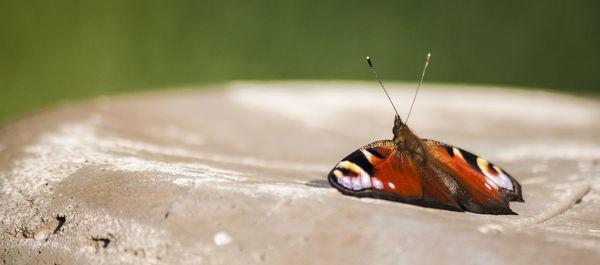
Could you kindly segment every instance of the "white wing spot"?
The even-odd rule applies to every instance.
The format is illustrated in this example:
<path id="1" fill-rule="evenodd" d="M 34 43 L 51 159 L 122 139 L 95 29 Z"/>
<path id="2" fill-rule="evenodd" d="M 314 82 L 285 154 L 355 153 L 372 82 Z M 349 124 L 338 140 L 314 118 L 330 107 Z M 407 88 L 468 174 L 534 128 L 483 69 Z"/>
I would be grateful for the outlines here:
<path id="1" fill-rule="evenodd" d="M 371 180 L 369 175 L 367 174 L 361 174 L 361 180 L 362 188 L 371 188 Z"/>
<path id="2" fill-rule="evenodd" d="M 488 190 L 492 190 L 492 188 L 489 183 L 485 183 L 484 185 Z"/>
<path id="3" fill-rule="evenodd" d="M 513 186 L 508 176 L 505 175 L 500 169 L 495 166 L 493 167 L 496 172 L 489 171 L 489 165 L 487 161 L 479 157 L 477 159 L 477 164 L 482 173 L 486 176 L 486 182 L 495 188 L 502 187 L 509 190 L 513 190 Z"/>
<path id="4" fill-rule="evenodd" d="M 341 183 L 345 188 L 352 189 L 352 185 L 351 181 L 349 177 L 343 177 L 341 180 L 341 182 L 339 178 L 338 179 L 338 183 Z"/>
<path id="5" fill-rule="evenodd" d="M 453 152 L 455 156 L 457 156 L 463 160 L 465 160 L 460 150 L 461 149 L 459 149 L 455 147 L 451 147 L 453 148 Z"/>
<path id="6" fill-rule="evenodd" d="M 508 176 L 499 168 L 495 166 L 493 168 L 498 172 L 501 177 L 502 182 L 501 186 L 509 190 L 514 191 L 514 188 L 512 182 Z"/>
<path id="7" fill-rule="evenodd" d="M 372 183 L 373 187 L 375 187 L 377 189 L 383 189 L 383 183 L 377 178 L 372 178 Z"/>
<path id="8" fill-rule="evenodd" d="M 361 151 L 367 160 L 371 163 L 372 163 L 372 159 L 373 155 L 368 151 L 364 149 L 361 150 Z"/>
<path id="9" fill-rule="evenodd" d="M 392 189 L 395 189 L 395 185 L 391 182 L 388 182 L 388 186 Z"/>
<path id="10" fill-rule="evenodd" d="M 349 177 L 344 176 L 342 172 L 340 170 L 336 169 L 333 172 L 337 179 L 337 182 L 341 184 L 344 187 L 350 189 L 352 188 L 351 182 Z"/>
<path id="11" fill-rule="evenodd" d="M 350 178 L 352 179 L 352 189 L 355 190 L 360 190 L 361 188 L 361 181 L 360 177 L 354 177 Z"/>
<path id="12" fill-rule="evenodd" d="M 340 168 L 344 168 L 356 174 L 356 177 L 351 177 L 351 181 L 350 179 L 347 187 L 343 182 L 345 177 L 340 180 L 340 178 L 337 174 L 336 176 L 338 179 L 338 183 L 347 188 L 354 190 L 360 190 L 370 188 L 372 187 L 370 177 L 370 175 L 359 166 L 349 161 L 341 161 L 336 167 Z M 341 170 L 339 174 L 343 176 Z M 334 175 L 336 174 L 334 170 Z"/>

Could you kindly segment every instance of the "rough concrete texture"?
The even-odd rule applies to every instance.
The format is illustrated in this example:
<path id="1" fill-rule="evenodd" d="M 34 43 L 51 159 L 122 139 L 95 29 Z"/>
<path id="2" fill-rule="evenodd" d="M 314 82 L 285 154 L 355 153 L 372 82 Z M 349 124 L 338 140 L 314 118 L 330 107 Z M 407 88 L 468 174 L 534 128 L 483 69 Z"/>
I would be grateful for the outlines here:
<path id="1" fill-rule="evenodd" d="M 525 203 L 510 203 L 517 216 L 497 216 L 445 211 L 379 200 L 344 196 L 327 184 L 325 175 L 343 157 L 371 141 L 390 138 L 394 114 L 381 90 L 373 83 L 234 83 L 221 90 L 189 90 L 100 99 L 49 110 L 9 123 L 0 128 L 0 261 L 8 264 L 441 264 L 599 264 L 600 252 L 600 102 L 546 93 L 478 87 L 426 85 L 419 94 L 409 125 L 419 136 L 451 143 L 489 159 L 515 176 L 522 183 Z M 388 85 L 402 115 L 406 114 L 414 89 L 414 85 Z"/>

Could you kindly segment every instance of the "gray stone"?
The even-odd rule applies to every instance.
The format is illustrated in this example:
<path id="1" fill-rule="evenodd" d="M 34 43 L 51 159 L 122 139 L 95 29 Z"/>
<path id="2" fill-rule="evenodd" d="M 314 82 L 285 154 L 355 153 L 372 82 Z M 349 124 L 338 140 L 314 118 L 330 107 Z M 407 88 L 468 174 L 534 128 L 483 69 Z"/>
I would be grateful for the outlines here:
<path id="1" fill-rule="evenodd" d="M 414 264 L 598 264 L 600 254 L 600 104 L 596 101 L 548 93 L 480 87 L 426 85 L 421 91 L 408 124 L 418 136 L 453 144 L 487 158 L 513 175 L 523 186 L 524 203 L 510 203 L 517 216 L 499 216 L 445 211 L 380 200 L 345 197 L 326 183 L 326 174 L 343 156 L 372 141 L 392 138 L 393 110 L 375 83 L 307 82 L 301 83 L 234 83 L 217 90 L 185 90 L 105 98 L 48 110 L 15 121 L 0 127 L 0 260 L 7 264 Z M 390 91 L 402 115 L 406 114 L 415 86 L 390 83 Z"/>

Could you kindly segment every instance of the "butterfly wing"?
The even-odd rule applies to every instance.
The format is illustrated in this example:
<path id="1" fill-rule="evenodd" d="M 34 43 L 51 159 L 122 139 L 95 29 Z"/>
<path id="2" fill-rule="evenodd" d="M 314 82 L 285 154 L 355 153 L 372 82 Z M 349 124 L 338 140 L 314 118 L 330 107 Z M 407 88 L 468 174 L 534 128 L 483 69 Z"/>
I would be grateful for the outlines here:
<path id="1" fill-rule="evenodd" d="M 469 152 L 453 146 L 432 140 L 425 140 L 423 141 L 429 148 L 429 152 L 437 161 L 437 166 L 441 168 L 455 179 L 461 189 L 467 192 L 467 196 L 460 196 L 460 204 L 468 210 L 474 212 L 501 214 L 515 214 L 509 209 L 508 201 L 523 201 L 520 184 L 509 174 L 505 171 L 491 163 Z"/>
<path id="2" fill-rule="evenodd" d="M 344 194 L 360 197 L 369 197 L 397 201 L 430 207 L 459 211 L 463 210 L 450 190 L 445 186 L 443 181 L 438 181 L 434 171 L 424 169 L 415 164 L 406 154 L 398 151 L 394 142 L 387 140 L 381 140 L 370 144 L 350 154 L 337 164 L 327 176 L 330 184 Z"/>
<path id="3" fill-rule="evenodd" d="M 450 145 L 431 140 L 423 140 L 432 159 L 427 159 L 425 163 L 417 165 L 409 158 L 407 154 L 399 151 L 393 141 L 387 140 L 382 140 L 370 144 L 352 153 L 340 161 L 331 171 L 328 176 L 329 183 L 344 194 L 360 197 L 370 197 L 403 202 L 422 206 L 459 211 L 469 211 L 477 213 L 498 214 L 515 214 L 509 207 L 509 201 L 523 201 L 521 193 L 521 186 L 516 180 L 502 169 L 471 153 Z"/>

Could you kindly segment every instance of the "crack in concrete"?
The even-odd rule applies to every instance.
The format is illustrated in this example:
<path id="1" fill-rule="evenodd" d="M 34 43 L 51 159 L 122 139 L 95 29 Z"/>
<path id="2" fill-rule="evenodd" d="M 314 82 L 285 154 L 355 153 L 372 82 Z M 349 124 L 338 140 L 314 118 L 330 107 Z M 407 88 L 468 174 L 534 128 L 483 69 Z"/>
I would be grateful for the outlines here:
<path id="1" fill-rule="evenodd" d="M 105 236 L 92 236 L 91 239 L 93 243 L 93 246 L 98 250 L 101 248 L 107 248 L 109 245 L 114 239 L 114 235 L 111 233 L 107 233 L 107 235 Z"/>
<path id="2" fill-rule="evenodd" d="M 55 218 L 58 222 L 57 226 L 56 227 L 53 232 L 53 234 L 57 234 L 59 232 L 66 221 L 66 216 L 57 215 Z"/>

